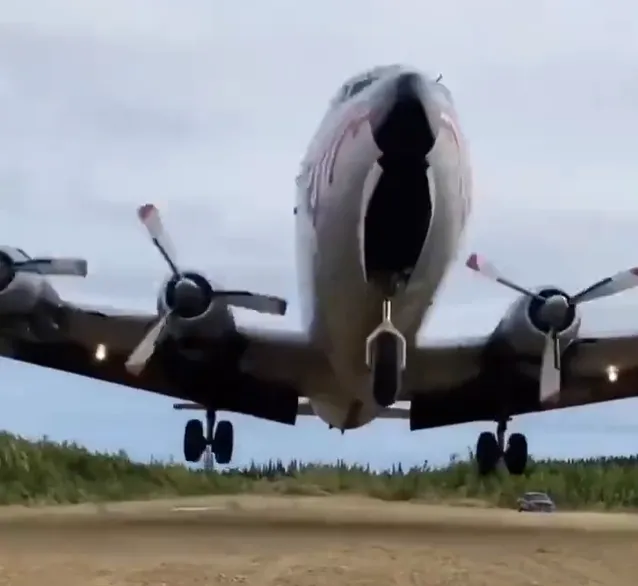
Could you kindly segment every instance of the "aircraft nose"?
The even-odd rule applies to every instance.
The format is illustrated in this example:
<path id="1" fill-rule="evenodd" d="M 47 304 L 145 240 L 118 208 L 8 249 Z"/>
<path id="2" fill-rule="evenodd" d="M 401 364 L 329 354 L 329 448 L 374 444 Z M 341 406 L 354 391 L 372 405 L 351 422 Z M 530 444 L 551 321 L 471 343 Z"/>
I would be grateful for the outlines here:
<path id="1" fill-rule="evenodd" d="M 424 81 L 418 73 L 405 72 L 400 74 L 381 88 L 372 105 L 370 115 L 373 134 L 375 142 L 385 156 L 416 157 L 424 159 L 434 144 L 434 136 L 429 123 L 426 110 Z"/>

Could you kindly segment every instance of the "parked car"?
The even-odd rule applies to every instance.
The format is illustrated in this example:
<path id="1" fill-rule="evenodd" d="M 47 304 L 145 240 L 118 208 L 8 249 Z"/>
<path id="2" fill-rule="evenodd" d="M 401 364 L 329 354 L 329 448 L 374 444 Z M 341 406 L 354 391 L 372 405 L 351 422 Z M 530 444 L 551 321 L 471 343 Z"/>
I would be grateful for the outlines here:
<path id="1" fill-rule="evenodd" d="M 521 512 L 525 511 L 528 512 L 554 512 L 556 509 L 556 505 L 546 493 L 538 492 L 527 492 L 520 497 L 517 501 L 518 511 Z"/>

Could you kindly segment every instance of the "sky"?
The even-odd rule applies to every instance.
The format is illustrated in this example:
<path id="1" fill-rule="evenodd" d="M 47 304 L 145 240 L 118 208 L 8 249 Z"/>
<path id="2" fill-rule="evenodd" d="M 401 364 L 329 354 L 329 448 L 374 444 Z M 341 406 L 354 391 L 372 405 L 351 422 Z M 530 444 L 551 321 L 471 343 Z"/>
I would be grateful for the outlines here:
<path id="1" fill-rule="evenodd" d="M 373 65 L 402 62 L 442 77 L 452 91 L 471 150 L 476 184 L 475 208 L 460 258 L 478 250 L 523 285 L 553 284 L 574 292 L 598 279 L 638 263 L 634 225 L 638 222 L 638 172 L 633 160 L 638 140 L 638 82 L 634 73 L 638 54 L 638 8 L 627 2 L 585 3 L 574 0 L 538 1 L 527 7 L 503 0 L 453 0 L 443 3 L 403 0 L 400 11 L 390 0 L 232 2 L 147 0 L 5 0 L 0 19 L 0 228 L 3 244 L 19 246 L 31 254 L 85 255 L 91 275 L 85 280 L 57 280 L 56 287 L 69 299 L 136 309 L 152 309 L 166 268 L 136 219 L 135 207 L 150 201 L 158 205 L 185 266 L 199 270 L 223 285 L 285 296 L 290 302 L 289 316 L 276 320 L 242 312 L 241 323 L 299 329 L 293 234 L 294 181 L 305 146 L 342 80 Z M 25 435 L 77 440 L 95 449 L 124 449 L 137 459 L 181 457 L 182 427 L 189 415 L 172 411 L 172 400 L 129 389 L 2 360 L 0 427 Z M 403 421 L 379 421 L 343 436 L 310 418 L 292 428 L 232 415 L 236 428 L 235 464 L 270 458 L 369 462 L 373 465 L 444 463 L 452 453 L 465 455 L 486 423 L 411 433 Z M 517 418 L 509 428 L 527 433 L 532 455 L 564 457 L 633 453 L 638 442 L 637 401 Z M 421 339 L 489 334 L 514 298 L 506 289 L 472 274 L 459 263 L 451 272 Z M 638 292 L 629 292 L 584 308 L 583 328 L 589 332 L 638 329 Z"/>

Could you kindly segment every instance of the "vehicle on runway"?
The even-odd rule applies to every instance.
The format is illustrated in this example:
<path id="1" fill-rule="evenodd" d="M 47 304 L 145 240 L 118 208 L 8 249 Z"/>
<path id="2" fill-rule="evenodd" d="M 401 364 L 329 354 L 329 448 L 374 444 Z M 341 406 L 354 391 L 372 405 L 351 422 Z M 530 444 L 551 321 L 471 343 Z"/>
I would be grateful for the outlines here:
<path id="1" fill-rule="evenodd" d="M 43 275 L 14 271 L 21 256 L 10 248 L 4 257 L 0 294 L 3 354 L 15 359 L 170 396 L 206 410 L 205 423 L 195 418 L 186 423 L 183 446 L 186 461 L 197 462 L 209 447 L 218 463 L 227 464 L 233 456 L 234 432 L 231 422 L 215 420 L 217 412 L 229 411 L 293 426 L 299 414 L 316 416 L 341 432 L 360 427 L 379 417 L 409 419 L 410 430 L 419 430 L 474 421 L 495 421 L 497 433 L 481 432 L 476 448 L 477 467 L 483 475 L 493 471 L 502 457 L 511 474 L 521 474 L 527 465 L 527 438 L 518 432 L 504 438 L 510 416 L 634 396 L 638 382 L 638 335 L 579 338 L 581 303 L 638 286 L 638 268 L 602 280 L 571 297 L 557 286 L 526 289 L 501 276 L 493 266 L 473 253 L 466 266 L 521 294 L 489 336 L 419 345 L 416 334 L 445 276 L 455 260 L 472 205 L 472 181 L 468 151 L 450 91 L 439 81 L 403 65 L 375 67 L 346 81 L 333 98 L 307 151 L 297 178 L 296 227 L 303 333 L 265 331 L 235 323 L 233 306 L 283 316 L 287 301 L 273 296 L 219 287 L 197 271 L 181 268 L 155 206 L 146 204 L 137 213 L 172 272 L 160 289 L 156 311 L 141 313 L 85 306 L 61 299 Z"/>
<path id="2" fill-rule="evenodd" d="M 555 512 L 556 508 L 555 504 L 551 498 L 546 493 L 540 492 L 525 492 L 517 501 L 517 510 L 520 512 Z"/>

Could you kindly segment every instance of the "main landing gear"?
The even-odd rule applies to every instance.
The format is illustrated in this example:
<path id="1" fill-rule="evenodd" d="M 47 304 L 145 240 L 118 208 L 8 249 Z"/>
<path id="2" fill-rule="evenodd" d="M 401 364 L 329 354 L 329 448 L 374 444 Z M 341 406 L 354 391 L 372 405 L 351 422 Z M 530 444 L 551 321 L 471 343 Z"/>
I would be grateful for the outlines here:
<path id="1" fill-rule="evenodd" d="M 394 326 L 391 320 L 391 299 L 384 299 L 383 306 L 382 322 L 368 337 L 366 341 L 366 364 L 372 372 L 373 388 L 373 395 L 378 405 L 384 408 L 393 404 L 397 399 L 401 385 L 402 373 L 406 365 L 406 340 L 399 330 Z"/>
<path id="2" fill-rule="evenodd" d="M 496 434 L 489 432 L 483 432 L 479 436 L 476 448 L 476 459 L 479 475 L 486 475 L 494 473 L 502 456 L 508 472 L 513 475 L 522 475 L 525 471 L 528 458 L 528 450 L 527 439 L 523 434 L 517 433 L 510 434 L 506 447 L 504 440 L 507 427 L 507 420 L 498 421 Z"/>
<path id="3" fill-rule="evenodd" d="M 209 410 L 206 414 L 206 431 L 201 420 L 193 419 L 189 420 L 185 426 L 183 448 L 186 461 L 195 463 L 200 461 L 207 447 L 211 449 L 217 463 L 224 465 L 230 463 L 232 458 L 234 442 L 234 428 L 231 422 L 223 420 L 219 422 L 215 429 L 216 411 Z"/>

